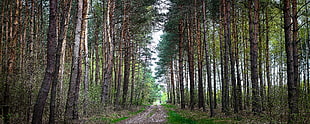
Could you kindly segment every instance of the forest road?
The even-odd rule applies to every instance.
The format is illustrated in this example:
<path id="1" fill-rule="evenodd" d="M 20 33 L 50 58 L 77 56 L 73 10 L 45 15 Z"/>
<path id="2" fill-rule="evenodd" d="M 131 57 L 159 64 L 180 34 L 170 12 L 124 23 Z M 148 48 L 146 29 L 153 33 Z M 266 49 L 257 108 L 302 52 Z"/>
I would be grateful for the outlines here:
<path id="1" fill-rule="evenodd" d="M 167 116 L 166 112 L 163 107 L 164 106 L 158 105 L 151 105 L 144 111 L 132 117 L 117 123 L 118 124 L 161 124 L 166 122 L 166 118 Z"/>

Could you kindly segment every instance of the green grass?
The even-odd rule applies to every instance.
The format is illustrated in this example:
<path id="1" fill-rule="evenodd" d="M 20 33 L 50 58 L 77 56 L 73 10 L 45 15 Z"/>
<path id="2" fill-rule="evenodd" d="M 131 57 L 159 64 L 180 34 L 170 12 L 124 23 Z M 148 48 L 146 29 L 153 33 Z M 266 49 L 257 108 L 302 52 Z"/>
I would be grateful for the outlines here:
<path id="1" fill-rule="evenodd" d="M 227 120 L 225 120 L 210 118 L 212 119 L 201 119 L 196 122 L 199 124 L 228 124 Z"/>
<path id="2" fill-rule="evenodd" d="M 171 124 L 227 124 L 234 123 L 234 119 L 228 118 L 209 118 L 207 114 L 207 113 L 199 111 L 180 110 L 177 109 L 177 106 L 168 104 L 162 104 L 168 112 L 167 114 L 168 116 L 167 118 L 168 122 L 166 123 Z M 176 110 L 178 111 L 173 111 Z"/>
<path id="3" fill-rule="evenodd" d="M 172 109 L 170 108 L 174 109 L 178 107 L 177 106 L 168 104 L 160 104 L 163 106 L 166 108 Z"/>
<path id="4" fill-rule="evenodd" d="M 190 119 L 185 118 L 183 117 L 179 114 L 174 111 L 170 110 L 169 111 L 167 114 L 168 114 L 168 118 L 166 119 L 168 119 L 168 123 L 171 124 L 197 124 L 197 122 Z"/>
<path id="5" fill-rule="evenodd" d="M 126 119 L 130 117 L 120 117 L 122 118 L 117 118 L 110 121 L 113 123 L 115 123 Z"/>

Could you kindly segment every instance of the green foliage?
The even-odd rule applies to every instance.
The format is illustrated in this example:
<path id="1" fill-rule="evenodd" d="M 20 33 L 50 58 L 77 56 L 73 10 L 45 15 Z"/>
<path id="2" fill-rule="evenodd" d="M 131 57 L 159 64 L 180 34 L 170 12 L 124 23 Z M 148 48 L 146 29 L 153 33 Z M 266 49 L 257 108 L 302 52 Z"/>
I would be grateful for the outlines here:
<path id="1" fill-rule="evenodd" d="M 158 51 L 158 53 L 159 61 L 155 63 L 159 66 L 156 69 L 156 77 L 161 77 L 167 72 L 167 68 L 168 68 L 170 62 L 175 58 L 178 51 L 177 46 L 178 38 L 177 34 L 173 33 L 166 32 L 161 36 L 161 40 L 156 48 Z"/>

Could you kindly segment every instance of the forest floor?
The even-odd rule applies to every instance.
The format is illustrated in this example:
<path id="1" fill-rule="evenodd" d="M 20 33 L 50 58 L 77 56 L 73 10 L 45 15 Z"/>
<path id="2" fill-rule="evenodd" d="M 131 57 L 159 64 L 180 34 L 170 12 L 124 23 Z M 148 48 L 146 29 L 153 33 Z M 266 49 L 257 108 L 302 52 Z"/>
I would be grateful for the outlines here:
<path id="1" fill-rule="evenodd" d="M 108 109 L 104 113 L 88 118 L 84 119 L 81 123 L 92 124 L 114 124 L 112 123 L 121 124 L 233 124 L 250 124 L 273 123 L 286 123 L 286 115 L 278 115 L 275 113 L 270 114 L 266 113 L 259 116 L 254 116 L 250 110 L 244 110 L 237 114 L 233 114 L 232 111 L 228 116 L 221 112 L 221 106 L 214 110 L 216 114 L 214 117 L 209 117 L 210 114 L 208 108 L 205 113 L 201 109 L 195 108 L 193 111 L 188 108 L 184 109 L 180 109 L 178 105 L 164 104 L 160 105 L 152 105 L 132 106 L 126 109 L 115 111 L 112 109 Z M 300 123 L 309 123 L 309 119 L 301 119 Z M 307 118 L 310 116 L 304 116 Z"/>
<path id="2" fill-rule="evenodd" d="M 151 105 L 144 111 L 132 117 L 125 120 L 121 121 L 115 124 L 154 124 L 165 123 L 167 115 L 165 110 L 163 106 L 159 105 Z"/>

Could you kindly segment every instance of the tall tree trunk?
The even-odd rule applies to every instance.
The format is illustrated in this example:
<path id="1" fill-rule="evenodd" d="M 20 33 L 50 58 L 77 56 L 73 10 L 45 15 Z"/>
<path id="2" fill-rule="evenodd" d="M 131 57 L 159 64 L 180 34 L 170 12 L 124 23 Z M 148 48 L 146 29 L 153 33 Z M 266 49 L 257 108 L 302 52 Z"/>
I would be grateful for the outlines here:
<path id="1" fill-rule="evenodd" d="M 210 116 L 213 117 L 214 115 L 214 109 L 213 100 L 212 96 L 213 96 L 212 92 L 212 88 L 211 73 L 211 64 L 209 54 L 209 45 L 207 41 L 207 33 L 206 35 L 207 31 L 207 27 L 206 22 L 207 24 L 206 15 L 206 1 L 204 0 L 202 0 L 203 4 L 202 7 L 203 5 L 203 41 L 205 44 L 205 50 L 206 54 L 205 55 L 207 70 L 207 80 L 209 96 L 210 114 Z"/>
<path id="2" fill-rule="evenodd" d="M 171 87 L 171 95 L 172 99 L 171 100 L 173 101 L 171 101 L 174 105 L 175 103 L 175 85 L 174 81 L 175 83 L 174 78 L 174 73 L 173 62 L 173 58 L 170 63 L 170 73 Z"/>
<path id="3" fill-rule="evenodd" d="M 57 49 L 56 50 L 57 43 L 56 24 L 56 20 L 57 20 L 56 16 L 57 12 L 57 0 L 50 0 L 50 8 L 49 25 L 47 43 L 47 63 L 45 75 L 39 92 L 36 103 L 34 107 L 32 122 L 32 124 L 41 124 L 42 122 L 42 118 L 44 107 L 50 88 L 51 84 L 53 80 L 55 68 L 56 65 L 55 65 Z M 17 0 L 17 6 L 19 3 L 19 1 Z"/>
<path id="4" fill-rule="evenodd" d="M 190 83 L 190 107 L 192 111 L 194 108 L 195 101 L 194 100 L 195 96 L 194 89 L 195 91 L 194 85 L 195 87 L 194 82 L 194 62 L 193 58 L 194 60 L 193 53 L 193 45 L 192 41 L 193 42 L 191 37 L 192 35 L 191 29 L 189 27 L 190 20 L 187 17 L 188 24 L 187 28 L 188 36 L 188 50 L 187 48 L 188 58 L 189 73 Z"/>
<path id="5" fill-rule="evenodd" d="M 102 93 L 101 102 L 105 104 L 108 100 L 108 89 L 109 84 L 112 80 L 112 68 L 114 64 L 113 65 L 114 51 L 114 41 L 113 37 L 114 27 L 114 20 L 113 22 L 114 15 L 115 1 L 113 0 L 108 0 L 107 7 L 108 9 L 106 15 L 107 13 L 107 25 L 106 30 L 107 35 L 106 35 L 109 48 L 107 60 L 106 70 L 104 73 L 104 77 L 102 89 Z"/>
<path id="6" fill-rule="evenodd" d="M 295 116 L 297 119 L 297 115 L 299 112 L 298 104 L 299 102 L 299 92 L 300 86 L 299 86 L 300 81 L 299 66 L 299 51 L 300 45 L 299 47 L 298 42 L 300 42 L 298 38 L 298 29 L 299 31 L 298 22 L 298 17 L 297 4 L 297 0 L 292 0 L 291 5 L 292 3 L 292 16 L 291 14 L 293 26 L 293 31 L 292 36 L 293 48 L 294 72 L 294 80 L 295 94 L 293 99 L 295 103 L 296 104 L 294 108 L 294 112 L 292 113 L 296 114 L 292 116 Z"/>
<path id="7" fill-rule="evenodd" d="M 183 78 L 184 80 L 183 73 L 183 45 L 184 39 L 183 35 L 184 31 L 184 27 L 183 20 L 181 19 L 179 19 L 179 28 L 178 26 L 179 32 L 179 64 L 178 62 L 179 66 L 179 76 L 180 86 L 181 102 L 181 109 L 185 109 L 185 103 L 184 88 L 184 83 Z M 180 8 L 182 8 L 181 6 Z"/>
<path id="8" fill-rule="evenodd" d="M 79 83 L 78 83 L 80 78 L 78 77 L 80 72 L 79 60 L 80 58 L 81 37 L 82 19 L 83 1 L 84 0 L 77 0 L 77 17 L 75 31 L 75 37 L 73 49 L 72 58 L 72 62 L 70 79 L 69 88 L 67 98 L 65 113 L 65 120 L 68 122 L 77 119 L 75 113 L 76 115 L 76 100 L 77 102 L 76 96 L 78 93 L 76 88 L 78 87 Z"/>
<path id="9" fill-rule="evenodd" d="M 3 53 L 3 51 L 2 53 L 3 49 L 3 45 L 2 47 L 3 41 L 5 34 L 4 31 L 5 33 L 5 23 L 4 19 L 5 21 L 4 17 L 6 5 L 7 0 L 3 0 L 1 3 L 1 5 L 0 5 L 2 9 L 1 8 L 0 13 L 2 18 L 0 20 L 0 26 L 1 24 L 0 29 L 0 65 L 1 63 L 0 68 L 0 74 L 3 75 L 2 71 L 3 69 L 3 62 L 2 64 L 3 58 L 2 59 Z M 0 76 L 1 79 L 3 77 L 1 76 Z M 3 85 L 2 82 L 1 85 Z"/>
<path id="10" fill-rule="evenodd" d="M 135 89 L 134 91 L 135 85 L 135 74 L 136 64 L 135 55 L 134 53 L 135 49 L 134 46 L 133 48 L 134 44 L 133 42 L 131 46 L 132 51 L 131 58 L 132 61 L 131 72 L 132 70 L 131 75 L 131 79 L 132 85 L 131 83 L 131 88 L 130 92 L 131 90 L 130 99 L 130 105 L 133 105 L 133 97 L 134 93 Z"/>
<path id="11" fill-rule="evenodd" d="M 213 89 L 214 89 L 213 93 L 214 97 L 213 95 L 214 109 L 218 108 L 217 107 L 217 94 L 216 96 L 217 89 L 216 85 L 217 85 L 216 73 L 217 69 L 216 67 L 217 61 L 216 62 L 217 58 L 216 59 L 217 55 L 216 48 L 215 33 L 216 28 L 215 25 L 215 20 L 213 20 L 212 23 L 213 29 L 212 36 L 213 46 L 212 44 L 213 49 L 212 47 L 213 55 Z"/>
<path id="12" fill-rule="evenodd" d="M 89 82 L 88 78 L 89 72 L 89 65 L 88 48 L 88 13 L 89 7 L 88 0 L 83 0 L 83 16 L 82 14 L 83 22 L 83 26 L 82 24 L 84 30 L 82 31 L 82 35 L 81 40 L 84 40 L 84 65 L 84 72 L 85 70 L 84 77 L 84 90 L 83 113 L 85 115 L 87 115 L 88 97 L 88 92 Z"/>
<path id="13" fill-rule="evenodd" d="M 224 74 L 224 58 L 223 56 L 224 52 L 223 48 L 224 50 L 223 41 L 224 37 L 223 32 L 222 30 L 219 30 L 219 34 L 220 46 L 220 62 L 221 70 L 221 74 L 219 75 L 221 79 L 220 82 L 221 80 L 221 102 L 222 106 L 221 111 L 224 112 L 225 110 L 226 103 L 225 99 L 224 88 L 223 86 L 225 85 Z M 219 1 L 221 2 L 219 9 L 220 14 L 219 17 L 220 22 L 219 27 L 221 29 L 225 28 L 224 27 L 224 17 L 223 19 L 224 15 L 224 8 L 223 3 L 224 5 L 224 0 Z"/>
<path id="14" fill-rule="evenodd" d="M 116 110 L 120 110 L 120 101 L 121 99 L 119 98 L 121 93 L 121 84 L 123 77 L 122 73 L 123 69 L 123 42 L 125 41 L 121 40 L 118 43 L 118 68 L 116 65 L 115 68 L 116 66 L 118 70 L 117 71 L 117 78 L 116 82 L 117 81 L 115 86 L 116 90 L 115 97 L 115 103 L 114 105 Z"/>
<path id="15" fill-rule="evenodd" d="M 230 67 L 231 79 L 232 89 L 234 113 L 238 113 L 239 111 L 239 106 L 237 96 L 236 79 L 235 72 L 236 74 L 235 65 L 235 54 L 234 47 L 235 47 L 231 40 L 231 36 L 230 25 L 230 9 L 231 3 L 229 0 L 227 3 L 227 27 L 229 28 L 228 31 L 229 36 L 226 38 L 230 39 L 228 41 L 228 45 L 230 57 Z M 235 5 L 234 0 L 232 0 L 232 13 L 233 17 L 232 21 L 233 25 L 232 28 L 233 32 L 232 36 L 233 34 L 233 40 L 236 40 L 234 37 L 237 34 L 234 32 L 236 27 L 235 28 L 236 23 L 234 18 L 236 18 L 235 15 Z"/>
<path id="16" fill-rule="evenodd" d="M 203 108 L 203 111 L 205 111 L 204 98 L 203 82 L 202 69 L 202 45 L 200 35 L 200 25 L 198 15 L 197 9 L 198 3 L 197 5 L 197 0 L 195 0 L 194 3 L 194 11 L 195 17 L 194 15 L 194 20 L 195 32 L 196 30 L 195 35 L 196 35 L 195 40 L 197 44 L 197 52 L 198 74 L 198 106 L 199 108 Z"/>
<path id="17" fill-rule="evenodd" d="M 69 17 L 71 9 L 71 6 L 72 0 L 63 0 L 61 4 L 62 9 L 61 20 L 59 29 L 58 42 L 57 48 L 55 69 L 53 83 L 52 81 L 51 97 L 50 106 L 50 110 L 49 123 L 51 124 L 55 123 L 56 103 L 57 101 L 57 105 L 61 104 L 60 102 L 60 98 L 57 100 L 57 93 L 59 94 L 58 96 L 61 96 L 62 92 L 62 85 L 64 66 L 65 49 L 66 45 L 66 38 L 68 26 Z M 59 83 L 60 85 L 60 86 L 58 90 L 57 89 Z"/>
<path id="18" fill-rule="evenodd" d="M 124 77 L 123 88 L 122 105 L 125 106 L 127 99 L 128 86 L 129 82 L 130 66 L 129 60 L 130 54 L 129 47 L 130 41 L 129 37 L 130 33 L 129 26 L 129 16 L 130 16 L 128 12 L 130 7 L 130 2 L 129 0 L 125 0 L 123 1 L 124 5 L 123 12 L 123 16 L 122 39 L 125 45 L 124 48 L 125 55 L 124 58 Z"/>
<path id="19" fill-rule="evenodd" d="M 236 70 L 236 77 L 235 82 L 236 81 L 234 92 L 235 97 L 234 100 L 234 104 L 237 104 L 234 107 L 234 112 L 237 113 L 240 111 L 238 110 L 242 110 L 242 95 L 240 74 L 239 67 L 239 51 L 238 40 L 239 42 L 238 35 L 239 35 L 237 31 L 238 25 L 237 27 L 238 23 L 237 18 L 239 17 L 238 14 L 238 10 L 235 9 L 236 5 L 236 4 L 235 0 L 231 1 L 233 2 L 232 7 L 233 5 L 233 29 L 232 27 L 233 35 L 233 40 L 234 42 L 230 44 L 233 44 L 234 48 L 231 48 L 231 51 L 234 51 L 230 54 L 234 54 L 233 57 L 233 61 L 234 61 L 232 65 L 236 65 L 236 68 L 232 70 Z"/>
<path id="20" fill-rule="evenodd" d="M 265 16 L 266 24 L 265 22 L 266 30 L 266 38 L 265 36 L 266 44 L 265 43 L 266 50 L 265 48 L 266 60 L 265 62 L 266 66 L 266 70 L 267 86 L 267 106 L 269 111 L 272 112 L 270 111 L 271 109 L 272 104 L 271 101 L 271 90 L 272 84 L 271 86 L 270 71 L 270 67 L 269 52 L 269 21 L 268 14 L 269 10 L 268 12 L 268 8 L 267 6 L 265 12 Z"/>
<path id="21" fill-rule="evenodd" d="M 225 0 L 223 0 L 222 5 L 223 3 L 223 13 L 224 31 L 224 67 L 223 90 L 223 94 L 224 100 L 223 100 L 225 104 L 223 105 L 223 109 L 225 114 L 228 114 L 229 104 L 229 76 L 228 72 L 229 72 L 228 66 L 229 62 L 229 48 L 228 44 L 230 41 L 230 13 L 230 5 L 227 4 L 231 4 Z"/>
<path id="22" fill-rule="evenodd" d="M 15 84 L 16 79 L 14 79 L 16 72 L 15 73 L 16 66 L 15 68 L 16 62 L 16 47 L 18 40 L 19 28 L 20 24 L 19 15 L 20 17 L 21 4 L 22 4 L 20 0 L 16 0 L 9 5 L 9 6 L 13 8 L 14 7 L 15 8 L 14 15 L 13 14 L 13 10 L 10 10 L 11 18 L 9 22 L 8 21 L 9 25 L 6 25 L 11 29 L 8 31 L 9 35 L 7 35 L 8 40 L 5 40 L 9 43 L 7 43 L 8 47 L 6 48 L 8 53 L 5 55 L 9 55 L 8 56 L 5 60 L 7 60 L 6 67 L 6 74 L 7 74 L 5 78 L 3 98 L 4 103 L 3 112 L 3 120 L 4 124 L 6 124 L 10 123 L 10 114 L 9 116 L 10 102 L 11 98 L 10 97 L 10 87 Z M 44 107 L 44 104 L 46 99 L 46 97 L 42 103 L 42 104 Z M 46 94 L 43 94 L 43 99 L 45 95 Z M 46 96 L 47 98 L 48 90 L 47 92 Z M 46 84 L 50 83 L 46 81 L 47 83 Z M 42 108 L 42 113 L 43 111 L 43 107 Z M 48 88 L 49 88 L 49 85 L 48 84 Z M 42 91 L 41 95 L 43 93 Z M 12 17 L 14 16 L 15 18 Z"/>
<path id="23" fill-rule="evenodd" d="M 252 16 L 252 8 L 253 0 L 249 0 L 249 23 L 250 47 L 251 66 L 251 72 L 252 90 L 253 97 L 252 102 L 252 110 L 254 113 L 255 114 L 259 114 L 261 111 L 261 107 L 260 103 L 261 103 L 259 94 L 258 79 L 257 63 L 258 45 L 257 47 L 258 41 L 258 31 L 259 31 L 258 27 L 259 19 L 258 21 L 259 13 L 259 1 L 254 1 L 254 19 Z"/>
<path id="24" fill-rule="evenodd" d="M 291 30 L 292 28 L 291 23 L 292 25 L 291 19 L 292 15 L 290 11 L 291 11 L 291 4 L 290 6 L 291 1 L 289 0 L 284 0 L 283 2 L 284 6 L 283 7 L 284 21 L 285 41 L 286 50 L 287 62 L 287 76 L 288 94 L 288 98 L 289 114 L 288 123 L 293 123 L 297 122 L 298 106 L 298 87 L 296 78 L 298 73 L 294 71 L 299 69 L 295 69 L 296 65 L 294 64 L 299 60 L 293 60 L 295 59 L 299 59 L 294 57 L 295 53 L 294 53 L 297 48 L 296 42 L 293 40 L 298 40 L 294 33 L 298 33 L 294 31 L 296 29 L 297 31 L 297 27 L 294 26 L 296 22 L 294 22 L 296 16 L 297 19 L 297 15 L 293 15 L 293 38 L 292 40 L 292 34 Z M 296 6 L 294 4 L 293 7 L 293 14 L 297 14 L 294 12 L 297 10 L 294 10 Z M 293 3 L 297 1 L 293 0 L 292 0 Z"/>

